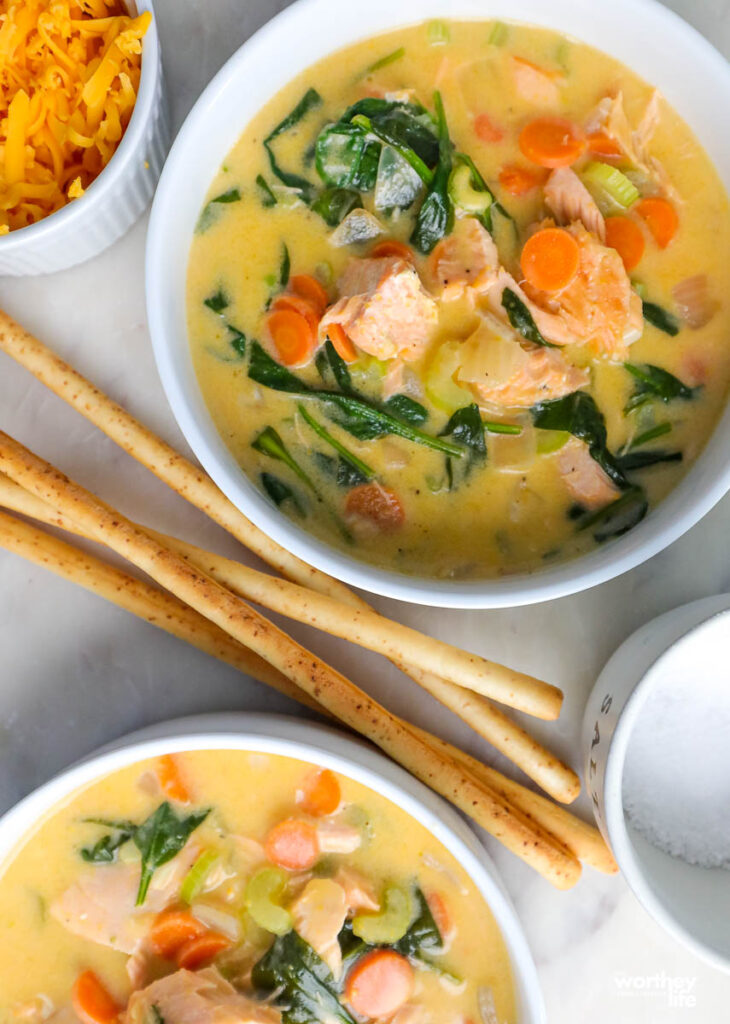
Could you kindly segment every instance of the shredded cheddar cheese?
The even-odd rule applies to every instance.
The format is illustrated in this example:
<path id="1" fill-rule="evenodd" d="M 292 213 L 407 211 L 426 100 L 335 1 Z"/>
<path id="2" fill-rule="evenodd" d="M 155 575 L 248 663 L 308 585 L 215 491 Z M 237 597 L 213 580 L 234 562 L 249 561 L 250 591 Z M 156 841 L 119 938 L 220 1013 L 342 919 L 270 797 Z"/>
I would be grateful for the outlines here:
<path id="1" fill-rule="evenodd" d="M 133 18 L 126 13 L 121 0 L 0 0 L 0 236 L 38 221 L 81 195 L 112 158 L 132 115 L 140 80 L 142 39 L 152 21 L 149 11 Z"/>

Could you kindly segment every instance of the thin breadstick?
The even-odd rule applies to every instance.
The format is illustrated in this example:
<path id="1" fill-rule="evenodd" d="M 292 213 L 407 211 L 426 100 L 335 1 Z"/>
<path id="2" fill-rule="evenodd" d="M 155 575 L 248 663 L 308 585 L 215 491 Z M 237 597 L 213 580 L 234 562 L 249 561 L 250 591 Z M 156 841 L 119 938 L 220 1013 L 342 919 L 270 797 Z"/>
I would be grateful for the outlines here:
<path id="1" fill-rule="evenodd" d="M 409 673 L 439 701 L 456 714 L 556 799 L 570 803 L 580 792 L 580 781 L 575 773 L 489 702 L 430 673 L 408 666 Z M 241 596 L 283 614 L 289 614 L 288 603 L 275 600 L 282 589 L 296 600 L 335 603 L 295 584 L 277 580 L 244 566 L 237 562 L 217 556 L 184 542 L 141 526 L 145 531 L 172 547 L 198 567 Z M 80 536 L 88 536 L 76 524 L 59 514 L 52 508 L 0 473 L 0 505 Z M 328 628 L 315 613 L 291 616 L 320 628 Z M 352 608 L 338 604 L 337 611 L 345 616 L 355 614 Z M 247 587 L 247 580 L 254 580 L 253 588 Z M 354 640 L 350 632 L 340 634 Z"/>
<path id="2" fill-rule="evenodd" d="M 357 608 L 369 610 L 367 603 L 343 584 L 301 561 L 274 542 L 253 524 L 231 503 L 205 474 L 164 442 L 7 315 L 0 310 L 0 349 L 13 358 L 181 496 L 200 509 L 285 577 Z M 516 726 L 511 731 L 509 719 L 503 718 L 496 733 L 511 740 L 516 747 L 523 745 Z M 552 693 L 551 709 L 544 717 L 555 717 L 555 694 Z M 408 673 L 423 686 L 424 677 Z M 409 670 L 396 662 L 404 672 Z"/>
<path id="3" fill-rule="evenodd" d="M 0 471 L 63 513 L 186 603 L 280 670 L 336 717 L 372 741 L 412 773 L 454 803 L 512 851 L 559 888 L 571 887 L 580 877 L 580 863 L 552 837 L 462 770 L 451 757 L 438 757 L 433 748 L 342 675 L 304 649 L 225 588 L 133 524 L 4 433 L 0 432 Z"/>
<path id="4" fill-rule="evenodd" d="M 322 714 L 327 714 L 321 706 L 263 659 L 236 642 L 224 632 L 167 592 L 129 575 L 98 558 L 9 515 L 0 512 L 0 546 L 82 587 L 244 673 L 268 685 L 289 697 Z M 415 726 L 409 726 L 431 746 L 437 745 L 449 756 L 463 763 L 465 768 L 476 778 L 482 777 L 488 787 L 503 795 L 507 801 L 537 822 L 566 846 L 580 859 L 600 870 L 614 872 L 618 869 L 599 833 L 567 812 L 503 776 L 457 748 Z M 49 511 L 48 520 L 53 520 L 53 509 L 0 476 L 0 493 L 14 487 Z M 58 513 L 54 525 L 68 528 L 70 521 Z"/>
<path id="5" fill-rule="evenodd" d="M 525 787 L 439 737 L 411 725 L 412 729 L 461 764 L 475 777 L 491 787 L 521 811 L 563 842 L 566 847 L 580 860 L 597 870 L 607 874 L 616 874 L 619 869 L 608 846 L 599 830 L 561 806 Z"/>

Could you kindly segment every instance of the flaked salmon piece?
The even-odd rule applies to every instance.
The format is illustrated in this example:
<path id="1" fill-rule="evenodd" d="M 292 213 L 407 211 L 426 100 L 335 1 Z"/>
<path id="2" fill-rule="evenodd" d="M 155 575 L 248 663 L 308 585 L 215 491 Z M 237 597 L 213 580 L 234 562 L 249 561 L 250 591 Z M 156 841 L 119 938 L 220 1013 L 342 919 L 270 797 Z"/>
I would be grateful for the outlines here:
<path id="1" fill-rule="evenodd" d="M 552 170 L 544 187 L 545 203 L 559 225 L 567 225 L 573 222 L 580 221 L 588 231 L 595 235 L 601 242 L 605 242 L 605 223 L 604 218 L 591 194 L 574 171 L 567 166 Z"/>
<path id="2" fill-rule="evenodd" d="M 539 292 L 525 284 L 524 290 L 535 305 L 549 314 L 557 315 L 565 330 L 552 334 L 552 320 L 547 325 L 546 339 L 565 345 L 565 338 L 572 338 L 574 343 L 588 344 L 596 354 L 619 360 L 625 359 L 630 345 L 641 337 L 643 330 L 642 301 L 632 287 L 621 258 L 616 250 L 603 245 L 577 221 L 567 228 L 579 244 L 579 262 L 578 271 L 568 286 L 558 293 Z"/>
<path id="3" fill-rule="evenodd" d="M 521 57 L 512 56 L 511 61 L 515 88 L 519 96 L 538 107 L 554 107 L 560 102 L 560 86 L 564 83 L 565 77 L 562 72 L 543 68 Z"/>
<path id="4" fill-rule="evenodd" d="M 301 938 L 310 945 L 331 970 L 335 979 L 339 979 L 342 969 L 342 959 L 338 936 L 346 920 L 348 907 L 344 888 L 332 879 L 321 878 L 309 881 L 302 892 L 292 904 L 290 908 L 294 929 Z"/>
<path id="5" fill-rule="evenodd" d="M 653 91 L 637 127 L 633 130 L 625 111 L 622 91 L 618 90 L 615 95 L 605 97 L 600 101 L 586 124 L 586 131 L 590 133 L 601 131 L 617 143 L 625 158 L 631 165 L 632 169 L 644 175 L 649 185 L 653 185 L 659 192 L 676 202 L 682 202 L 681 198 L 660 161 L 650 153 L 649 146 L 661 116 L 661 93 L 657 90 Z"/>
<path id="6" fill-rule="evenodd" d="M 279 1024 L 282 1015 L 275 1007 L 259 1002 L 239 993 L 215 968 L 207 968 L 198 972 L 182 970 L 156 981 L 141 991 L 133 993 L 122 1017 L 123 1024 L 148 1024 L 151 1020 L 160 1018 L 167 1024 Z"/>
<path id="7" fill-rule="evenodd" d="M 437 303 L 424 290 L 417 272 L 410 263 L 397 257 L 351 260 L 339 281 L 340 298 L 326 311 L 319 325 L 319 341 L 324 344 L 328 324 L 339 323 L 353 343 L 361 350 L 382 360 L 397 358 L 407 361 L 418 359 L 428 344 L 438 319 Z"/>
<path id="8" fill-rule="evenodd" d="M 319 821 L 316 827 L 319 848 L 322 853 L 345 854 L 352 853 L 360 847 L 362 842 L 362 836 L 360 830 L 351 826 L 334 821 Z"/>
<path id="9" fill-rule="evenodd" d="M 340 867 L 333 878 L 344 890 L 349 916 L 361 911 L 378 911 L 381 907 L 370 881 L 364 876 L 350 867 Z"/>
<path id="10" fill-rule="evenodd" d="M 434 292 L 445 302 L 461 297 L 468 290 L 475 292 L 483 291 L 494 279 L 499 269 L 499 259 L 496 246 L 491 236 L 475 217 L 456 219 L 452 233 L 438 242 L 429 259 L 430 283 Z"/>
<path id="11" fill-rule="evenodd" d="M 471 389 L 478 403 L 494 406 L 528 408 L 539 402 L 562 397 L 584 386 L 589 380 L 587 372 L 569 363 L 562 354 L 554 349 L 520 343 L 516 335 L 509 339 L 497 332 L 489 321 L 485 320 L 463 344 L 463 358 L 456 375 L 458 381 Z"/>
<path id="12" fill-rule="evenodd" d="M 139 865 L 122 862 L 95 866 L 81 873 L 77 879 L 49 908 L 52 916 L 69 931 L 82 938 L 131 955 L 137 951 L 154 916 L 178 898 L 182 881 L 196 859 L 199 849 L 189 843 L 171 862 L 153 876 L 145 903 L 140 907 L 135 906 L 140 877 Z"/>
<path id="13" fill-rule="evenodd" d="M 617 499 L 621 492 L 590 454 L 588 447 L 585 443 L 573 437 L 560 449 L 558 456 L 558 468 L 571 495 L 580 505 L 589 510 L 598 509 Z"/>

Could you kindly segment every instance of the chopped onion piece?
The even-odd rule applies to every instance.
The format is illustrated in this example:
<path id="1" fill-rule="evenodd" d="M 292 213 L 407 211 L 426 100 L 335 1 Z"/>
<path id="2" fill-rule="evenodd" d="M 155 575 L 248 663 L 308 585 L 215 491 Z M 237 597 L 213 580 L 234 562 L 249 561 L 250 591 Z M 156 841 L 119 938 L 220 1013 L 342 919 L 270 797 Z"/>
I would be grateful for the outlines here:
<path id="1" fill-rule="evenodd" d="M 329 236 L 330 243 L 336 248 L 368 241 L 386 232 L 383 226 L 374 215 L 363 209 L 355 209 L 348 214 L 342 222 Z"/>

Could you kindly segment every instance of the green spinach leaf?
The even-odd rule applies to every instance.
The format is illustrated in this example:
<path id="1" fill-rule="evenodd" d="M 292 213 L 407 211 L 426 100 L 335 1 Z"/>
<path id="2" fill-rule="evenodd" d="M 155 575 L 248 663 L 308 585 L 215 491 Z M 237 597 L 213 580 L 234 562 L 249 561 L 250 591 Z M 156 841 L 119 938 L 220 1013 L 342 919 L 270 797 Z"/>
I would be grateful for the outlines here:
<path id="1" fill-rule="evenodd" d="M 258 174 L 255 180 L 261 204 L 266 208 L 271 208 L 277 204 L 277 199 L 271 188 L 263 175 Z"/>
<path id="2" fill-rule="evenodd" d="M 362 73 L 358 76 L 358 79 L 364 78 L 373 73 L 400 60 L 405 54 L 405 48 L 402 46 L 385 55 L 374 62 L 364 69 Z"/>
<path id="3" fill-rule="evenodd" d="M 304 515 L 304 509 L 300 500 L 294 490 L 287 484 L 274 475 L 263 471 L 260 475 L 261 484 L 267 494 L 278 508 L 286 501 L 290 501 L 300 515 Z"/>
<path id="4" fill-rule="evenodd" d="M 484 425 L 481 418 L 479 407 L 474 403 L 455 411 L 442 431 L 440 436 L 450 436 L 469 451 L 469 465 L 485 464 L 487 456 Z"/>
<path id="5" fill-rule="evenodd" d="M 217 290 L 204 300 L 203 304 L 214 313 L 218 315 L 222 314 L 226 308 L 230 305 L 230 299 L 221 286 Z"/>
<path id="6" fill-rule="evenodd" d="M 357 482 L 362 483 L 372 479 L 376 475 L 373 469 L 338 440 L 308 412 L 301 402 L 298 406 L 299 413 L 311 429 L 337 452 L 340 457 L 340 465 L 343 461 L 358 478 Z M 340 474 L 338 469 L 338 483 L 342 483 Z"/>
<path id="7" fill-rule="evenodd" d="M 81 848 L 80 853 L 83 860 L 90 863 L 111 863 L 116 861 L 119 848 L 133 836 L 136 827 L 132 825 L 128 828 L 118 830 L 114 833 L 103 836 L 92 846 Z"/>
<path id="8" fill-rule="evenodd" d="M 339 999 L 336 982 L 329 968 L 310 946 L 292 930 L 283 936 L 279 936 L 265 955 L 253 968 L 252 983 L 259 992 L 274 994 L 274 1002 L 282 1008 L 282 1018 L 285 1024 L 320 1024 L 322 1020 L 336 1021 L 342 1024 L 355 1024 L 354 1019 Z"/>
<path id="9" fill-rule="evenodd" d="M 273 427 L 267 425 L 252 442 L 252 447 L 257 451 L 283 463 L 319 497 L 317 489 L 310 477 L 291 454 L 278 433 Z"/>
<path id="10" fill-rule="evenodd" d="M 636 380 L 634 391 L 625 408 L 625 412 L 629 412 L 652 400 L 660 400 L 666 404 L 675 399 L 692 400 L 699 389 L 689 387 L 669 372 L 659 367 L 650 364 L 638 365 L 625 362 L 624 367 Z"/>
<path id="11" fill-rule="evenodd" d="M 315 89 L 310 88 L 295 107 L 269 134 L 264 140 L 264 146 L 268 156 L 271 172 L 284 184 L 288 187 L 297 189 L 306 203 L 310 203 L 314 199 L 315 189 L 311 182 L 299 175 L 285 170 L 279 165 L 272 147 L 273 141 L 279 136 L 297 126 L 307 115 L 310 111 L 321 105 L 321 97 Z"/>
<path id="12" fill-rule="evenodd" d="M 621 469 L 626 473 L 641 470 L 662 463 L 680 462 L 684 459 L 681 451 L 669 451 L 662 449 L 633 450 L 625 454 L 618 456 L 617 461 Z"/>
<path id="13" fill-rule="evenodd" d="M 675 336 L 679 333 L 680 327 L 680 321 L 676 316 L 669 312 L 659 305 L 653 302 L 643 301 L 642 305 L 643 309 L 643 316 L 646 321 L 658 329 L 671 336 Z"/>
<path id="14" fill-rule="evenodd" d="M 523 337 L 529 342 L 546 347 L 555 347 L 552 343 L 547 341 L 540 332 L 528 307 L 512 289 L 504 288 L 502 295 L 502 305 L 506 312 L 511 326 Z"/>
<path id="15" fill-rule="evenodd" d="M 145 822 L 138 826 L 132 838 L 141 855 L 142 868 L 139 888 L 135 904 L 139 906 L 144 903 L 152 877 L 156 869 L 173 859 L 182 850 L 190 836 L 202 823 L 210 813 L 209 809 L 193 813 L 185 817 L 179 817 L 168 802 L 164 802 Z"/>
<path id="16" fill-rule="evenodd" d="M 318 214 L 328 226 L 335 227 L 354 209 L 362 207 L 362 201 L 358 192 L 350 188 L 333 187 L 325 190 L 315 199 L 311 206 L 312 211 Z"/>
<path id="17" fill-rule="evenodd" d="M 623 489 L 629 486 L 625 474 L 608 448 L 605 419 L 592 397 L 585 391 L 576 391 L 562 398 L 537 404 L 531 411 L 534 424 L 538 429 L 567 431 L 588 445 L 591 455 L 616 485 Z"/>
<path id="18" fill-rule="evenodd" d="M 420 403 L 404 394 L 395 394 L 388 399 L 384 404 L 384 408 L 399 419 L 407 423 L 417 426 L 423 425 L 429 419 L 429 414 L 426 408 Z"/>
<path id="19" fill-rule="evenodd" d="M 440 92 L 435 92 L 434 97 L 438 129 L 438 162 L 426 195 L 419 210 L 411 237 L 412 244 L 421 252 L 425 254 L 430 253 L 440 239 L 449 234 L 453 226 L 454 212 L 448 186 L 452 167 L 452 156 L 453 146 L 449 135 L 445 112 Z"/>
<path id="20" fill-rule="evenodd" d="M 591 529 L 595 540 L 601 542 L 627 533 L 644 518 L 648 510 L 648 502 L 642 488 L 635 486 L 626 490 L 621 496 L 611 503 L 582 519 L 578 527 L 580 531 Z"/>

